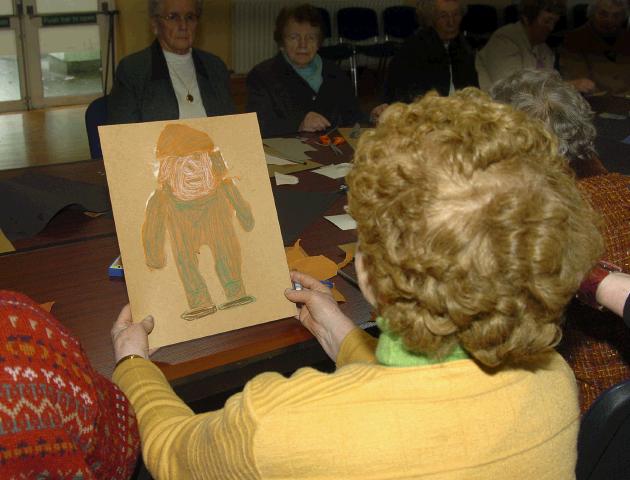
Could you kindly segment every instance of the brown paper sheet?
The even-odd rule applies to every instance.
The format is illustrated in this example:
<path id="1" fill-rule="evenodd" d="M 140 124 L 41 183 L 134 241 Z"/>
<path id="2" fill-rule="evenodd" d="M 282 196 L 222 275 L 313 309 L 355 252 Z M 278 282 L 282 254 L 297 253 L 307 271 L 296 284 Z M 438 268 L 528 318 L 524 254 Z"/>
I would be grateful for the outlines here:
<path id="1" fill-rule="evenodd" d="M 327 280 L 333 277 L 337 274 L 337 265 L 333 261 L 322 255 L 316 256 L 309 256 L 300 244 L 300 240 L 297 240 L 293 246 L 285 247 L 285 253 L 290 270 L 296 270 L 309 275 L 319 280 Z M 333 296 L 337 302 L 346 302 L 345 297 L 336 288 L 332 288 L 332 292 Z"/>
<path id="2" fill-rule="evenodd" d="M 11 242 L 10 242 L 1 229 L 0 230 L 0 253 L 4 253 L 13 252 L 15 251 L 15 248 Z"/>
<path id="3" fill-rule="evenodd" d="M 121 255 L 125 260 L 125 277 L 134 320 L 139 321 L 150 313 L 155 317 L 155 328 L 149 337 L 150 347 L 154 348 L 292 316 L 296 307 L 284 297 L 284 292 L 291 284 L 255 113 L 219 117 L 98 127 L 101 141 Z"/>

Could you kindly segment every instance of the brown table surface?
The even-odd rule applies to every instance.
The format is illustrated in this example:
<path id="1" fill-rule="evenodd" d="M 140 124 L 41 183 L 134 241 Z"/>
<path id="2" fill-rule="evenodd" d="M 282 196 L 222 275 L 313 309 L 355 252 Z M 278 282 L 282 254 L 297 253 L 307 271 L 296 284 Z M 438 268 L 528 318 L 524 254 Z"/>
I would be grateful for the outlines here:
<path id="1" fill-rule="evenodd" d="M 40 303 L 54 301 L 53 314 L 79 338 L 90 360 L 97 370 L 110 377 L 114 364 L 113 351 L 108 331 L 121 308 L 128 300 L 124 280 L 108 278 L 107 268 L 119 252 L 113 219 L 109 217 L 89 218 L 78 211 L 62 211 L 36 237 L 15 241 L 16 252 L 0 256 L 0 289 L 11 289 L 27 294 Z M 294 317 L 161 348 L 153 357 L 172 383 L 183 385 L 190 379 L 213 372 L 227 372 L 231 377 L 242 367 L 256 362 L 263 366 L 245 375 L 249 377 L 261 369 L 269 368 L 269 360 L 278 355 L 285 361 L 292 352 L 298 356 L 310 350 L 305 359 L 293 358 L 294 365 L 280 365 L 278 369 L 288 371 L 305 363 L 322 360 L 325 356 L 308 331 Z M 342 231 L 322 217 L 313 222 L 301 235 L 303 248 L 310 254 L 323 254 L 339 263 L 345 255 L 336 245 L 356 240 L 356 231 Z M 42 173 L 101 184 L 106 183 L 102 161 L 89 161 L 41 168 Z M 333 280 L 348 301 L 341 308 L 359 324 L 369 320 L 370 308 L 356 288 L 337 276 Z M 308 171 L 295 174 L 301 179 L 298 185 L 273 188 L 307 191 L 337 191 L 342 183 Z M 342 145 L 344 156 L 336 156 L 327 148 L 312 153 L 314 160 L 326 164 L 348 161 L 352 153 L 350 146 Z M 341 193 L 339 198 L 326 214 L 342 213 L 347 197 Z M 248 378 L 239 378 L 227 385 L 232 388 Z M 0 177 L 15 175 L 20 171 L 1 172 Z"/>

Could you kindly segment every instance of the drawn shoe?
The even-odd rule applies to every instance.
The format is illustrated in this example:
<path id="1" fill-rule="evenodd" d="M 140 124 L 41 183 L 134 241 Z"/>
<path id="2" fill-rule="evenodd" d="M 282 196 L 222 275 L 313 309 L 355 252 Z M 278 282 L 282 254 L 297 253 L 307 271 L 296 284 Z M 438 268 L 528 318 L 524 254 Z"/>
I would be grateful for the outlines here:
<path id="1" fill-rule="evenodd" d="M 219 305 L 219 310 L 223 310 L 251 303 L 255 301 L 255 297 L 248 295 L 244 296 L 236 299 Z"/>
<path id="2" fill-rule="evenodd" d="M 185 320 L 190 321 L 194 320 L 216 313 L 217 309 L 216 305 L 211 305 L 209 306 L 203 306 L 192 309 L 181 314 L 181 318 Z"/>

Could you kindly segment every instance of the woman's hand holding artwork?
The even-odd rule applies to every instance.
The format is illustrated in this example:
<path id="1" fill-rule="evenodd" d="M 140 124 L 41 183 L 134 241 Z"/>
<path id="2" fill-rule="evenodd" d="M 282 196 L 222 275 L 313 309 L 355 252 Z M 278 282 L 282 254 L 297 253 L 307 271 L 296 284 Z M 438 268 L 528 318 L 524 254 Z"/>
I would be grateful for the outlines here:
<path id="1" fill-rule="evenodd" d="M 311 276 L 294 270 L 291 274 L 292 281 L 302 285 L 302 290 L 286 289 L 285 294 L 290 301 L 300 304 L 300 311 L 297 317 L 301 322 L 315 337 L 332 360 L 336 360 L 341 345 L 346 335 L 357 326 L 341 311 L 333 297 L 330 289 Z"/>
<path id="2" fill-rule="evenodd" d="M 121 311 L 111 330 L 111 335 L 115 356 L 116 363 L 122 358 L 133 354 L 148 358 L 151 352 L 149 352 L 148 335 L 152 330 L 154 325 L 154 321 L 152 316 L 148 316 L 138 323 L 133 323 L 132 319 L 130 306 L 126 305 Z"/>

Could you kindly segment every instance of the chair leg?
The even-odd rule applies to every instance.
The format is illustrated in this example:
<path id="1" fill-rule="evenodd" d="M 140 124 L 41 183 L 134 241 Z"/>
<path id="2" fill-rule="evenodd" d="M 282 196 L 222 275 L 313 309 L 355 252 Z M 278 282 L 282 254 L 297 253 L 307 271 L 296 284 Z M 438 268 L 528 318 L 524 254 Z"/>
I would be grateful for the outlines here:
<path id="1" fill-rule="evenodd" d="M 357 68 L 357 64 L 356 55 L 354 52 L 353 54 L 350 58 L 350 62 L 351 78 L 353 82 L 355 97 L 358 97 L 358 89 Z"/>

